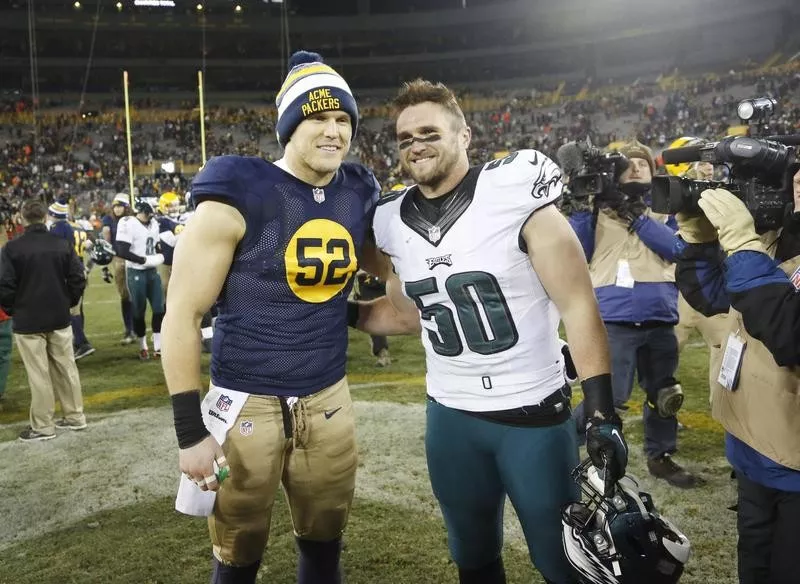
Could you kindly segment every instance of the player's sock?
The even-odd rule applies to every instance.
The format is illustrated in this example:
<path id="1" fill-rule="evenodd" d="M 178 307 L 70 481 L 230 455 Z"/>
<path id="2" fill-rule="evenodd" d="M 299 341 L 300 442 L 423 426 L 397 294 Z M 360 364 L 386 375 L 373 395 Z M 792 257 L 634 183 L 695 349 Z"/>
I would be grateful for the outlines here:
<path id="1" fill-rule="evenodd" d="M 503 564 L 502 557 L 498 557 L 495 561 L 476 569 L 463 569 L 459 568 L 459 584 L 506 584 L 506 577 Z"/>
<path id="2" fill-rule="evenodd" d="M 133 328 L 133 321 L 132 304 L 130 300 L 121 300 L 121 309 L 126 333 L 132 332 Z"/>
<path id="3" fill-rule="evenodd" d="M 214 557 L 213 564 L 213 569 L 210 584 L 252 584 L 256 582 L 256 578 L 261 561 L 247 566 L 228 566 L 223 564 Z"/>
<path id="4" fill-rule="evenodd" d="M 82 318 L 79 316 L 71 316 L 71 324 L 74 340 L 74 344 L 78 347 L 88 344 L 88 340 L 85 335 L 83 325 Z"/>
<path id="5" fill-rule="evenodd" d="M 141 336 L 143 337 L 139 337 L 140 347 L 141 350 L 147 351 L 148 349 L 148 345 L 146 336 Z"/>
<path id="6" fill-rule="evenodd" d="M 161 350 L 161 333 L 154 332 L 152 335 L 153 347 L 155 352 L 160 352 Z"/>
<path id="7" fill-rule="evenodd" d="M 299 553 L 298 568 L 298 584 L 340 584 L 342 580 L 340 563 L 341 541 L 340 537 L 332 541 L 320 542 L 296 538 Z"/>

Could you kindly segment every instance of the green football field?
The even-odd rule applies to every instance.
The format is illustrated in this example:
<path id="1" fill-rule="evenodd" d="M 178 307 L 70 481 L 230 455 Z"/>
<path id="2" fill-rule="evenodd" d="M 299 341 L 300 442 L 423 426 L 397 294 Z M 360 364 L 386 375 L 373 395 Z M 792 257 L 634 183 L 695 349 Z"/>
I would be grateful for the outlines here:
<path id="1" fill-rule="evenodd" d="M 115 287 L 101 281 L 96 270 L 86 294 L 87 333 L 98 352 L 79 362 L 89 428 L 83 432 L 60 432 L 56 440 L 31 444 L 16 442 L 16 434 L 26 425 L 29 394 L 24 370 L 15 349 L 6 398 L 0 405 L 0 494 L 0 583 L 14 584 L 197 583 L 209 581 L 210 549 L 204 520 L 179 515 L 172 509 L 178 480 L 176 445 L 160 362 L 139 362 L 135 346 L 119 346 L 122 327 Z M 375 367 L 366 335 L 351 333 L 349 377 L 356 406 L 360 459 L 356 498 L 345 537 L 344 564 L 348 584 L 456 583 L 456 572 L 447 554 L 446 534 L 428 483 L 424 458 L 424 357 L 417 337 L 390 338 L 393 365 L 383 369 Z M 706 487 L 682 492 L 648 476 L 642 451 L 641 390 L 635 390 L 625 427 L 632 451 L 629 472 L 639 478 L 643 489 L 653 494 L 658 509 L 683 529 L 692 542 L 693 555 L 681 582 L 700 584 L 735 583 L 735 514 L 727 509 L 736 498 L 723 450 L 723 431 L 709 416 L 706 349 L 695 341 L 682 355 L 680 378 L 688 398 L 679 417 L 686 428 L 680 432 L 677 460 L 708 479 Z M 264 584 L 294 583 L 295 556 L 291 524 L 281 494 L 273 519 L 269 546 L 259 576 Z M 520 530 L 509 506 L 506 515 L 505 562 L 511 583 L 542 582 L 530 563 Z"/>

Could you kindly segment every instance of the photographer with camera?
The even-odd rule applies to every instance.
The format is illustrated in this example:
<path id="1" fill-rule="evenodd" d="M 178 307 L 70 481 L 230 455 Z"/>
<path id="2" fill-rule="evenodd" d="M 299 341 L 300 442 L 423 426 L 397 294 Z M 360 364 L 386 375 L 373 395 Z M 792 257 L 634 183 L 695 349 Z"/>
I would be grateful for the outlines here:
<path id="1" fill-rule="evenodd" d="M 680 355 L 693 330 L 699 332 L 709 350 L 709 358 L 714 359 L 714 352 L 718 350 L 725 335 L 725 319 L 724 315 L 705 316 L 691 306 L 679 291 L 678 302 L 678 310 L 679 320 L 675 330 L 678 342 L 678 350 Z M 708 162 L 697 161 L 675 164 L 666 164 L 665 169 L 669 176 L 679 177 L 696 181 L 711 181 L 714 177 L 714 166 Z M 704 142 L 700 138 L 684 136 L 673 141 L 664 152 L 670 151 L 674 149 L 700 145 Z"/>
<path id="2" fill-rule="evenodd" d="M 742 199 L 721 188 L 704 190 L 697 201 L 702 213 L 679 213 L 679 236 L 687 243 L 677 259 L 677 281 L 688 302 L 705 314 L 727 313 L 727 334 L 712 366 L 712 415 L 725 427 L 726 456 L 736 471 L 738 483 L 738 567 L 740 584 L 787 584 L 797 582 L 794 557 L 800 512 L 800 337 L 800 167 L 784 190 L 793 194 L 793 200 L 787 203 L 781 228 L 764 231 Z"/>
<path id="3" fill-rule="evenodd" d="M 619 147 L 619 155 L 584 155 L 587 161 L 600 160 L 600 164 L 588 162 L 582 169 L 569 143 L 559 151 L 559 158 L 575 194 L 585 185 L 587 176 L 595 176 L 597 168 L 610 161 L 598 175 L 603 179 L 594 183 L 595 196 L 591 210 L 572 209 L 568 217 L 584 248 L 601 314 L 608 332 L 612 361 L 612 378 L 615 406 L 623 410 L 631 395 L 636 374 L 647 395 L 643 408 L 647 464 L 650 474 L 680 488 L 692 488 L 702 483 L 701 479 L 674 462 L 671 456 L 677 449 L 677 412 L 683 401 L 682 389 L 674 376 L 678 366 L 678 348 L 674 327 L 678 321 L 677 296 L 672 263 L 680 243 L 676 235 L 674 221 L 670 216 L 653 213 L 648 204 L 655 165 L 651 149 L 635 140 Z M 580 403 L 574 413 L 579 431 L 585 427 L 585 408 Z"/>

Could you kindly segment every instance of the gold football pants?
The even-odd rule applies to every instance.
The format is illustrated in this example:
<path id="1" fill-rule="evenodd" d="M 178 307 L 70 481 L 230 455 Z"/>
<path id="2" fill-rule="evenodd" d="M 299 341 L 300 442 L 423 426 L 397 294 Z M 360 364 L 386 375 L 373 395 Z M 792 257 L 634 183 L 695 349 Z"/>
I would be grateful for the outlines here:
<path id="1" fill-rule="evenodd" d="M 231 476 L 220 486 L 213 513 L 208 520 L 214 556 L 224 564 L 238 566 L 249 565 L 261 559 L 267 544 L 273 506 L 279 484 L 283 485 L 290 509 L 295 536 L 316 541 L 329 541 L 341 536 L 347 521 L 354 493 L 357 462 L 353 408 L 346 377 L 333 385 L 305 398 L 301 398 L 290 408 L 283 397 L 251 395 L 228 433 L 223 449 L 231 469 Z"/>

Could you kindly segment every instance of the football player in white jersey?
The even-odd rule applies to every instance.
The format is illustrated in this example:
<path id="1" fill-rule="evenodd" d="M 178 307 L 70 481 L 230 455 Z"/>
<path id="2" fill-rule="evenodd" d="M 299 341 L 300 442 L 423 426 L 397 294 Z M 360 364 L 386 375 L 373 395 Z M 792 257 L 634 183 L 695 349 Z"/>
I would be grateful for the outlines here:
<path id="1" fill-rule="evenodd" d="M 127 284 L 132 306 L 134 334 L 139 338 L 139 358 L 146 361 L 150 356 L 146 335 L 145 315 L 148 300 L 152 311 L 152 322 L 154 357 L 159 359 L 161 348 L 160 332 L 165 309 L 164 297 L 160 278 L 156 268 L 164 262 L 164 256 L 157 251 L 160 227 L 158 222 L 154 217 L 154 209 L 148 202 L 140 201 L 135 206 L 136 215 L 121 218 L 117 226 L 116 240 L 114 245 L 117 256 L 125 259 Z"/>
<path id="2" fill-rule="evenodd" d="M 443 85 L 419 80 L 406 84 L 396 99 L 396 128 L 402 166 L 418 184 L 380 200 L 373 225 L 376 242 L 386 259 L 382 275 L 387 282 L 388 296 L 373 303 L 350 305 L 349 322 L 372 334 L 399 334 L 421 329 L 427 362 L 427 410 L 426 453 L 431 483 L 448 529 L 448 544 L 462 584 L 494 584 L 506 582 L 501 556 L 503 505 L 507 494 L 519 517 L 533 562 L 549 584 L 572 584 L 576 582 L 561 545 L 561 506 L 581 498 L 570 473 L 579 461 L 576 427 L 570 420 L 570 390 L 563 377 L 558 329 L 560 311 L 590 410 L 587 448 L 593 463 L 604 472 L 608 490 L 624 475 L 628 452 L 612 400 L 608 344 L 579 242 L 553 202 L 560 196 L 562 186 L 557 165 L 536 150 L 524 150 L 470 169 L 467 153 L 471 134 L 454 94 Z"/>

